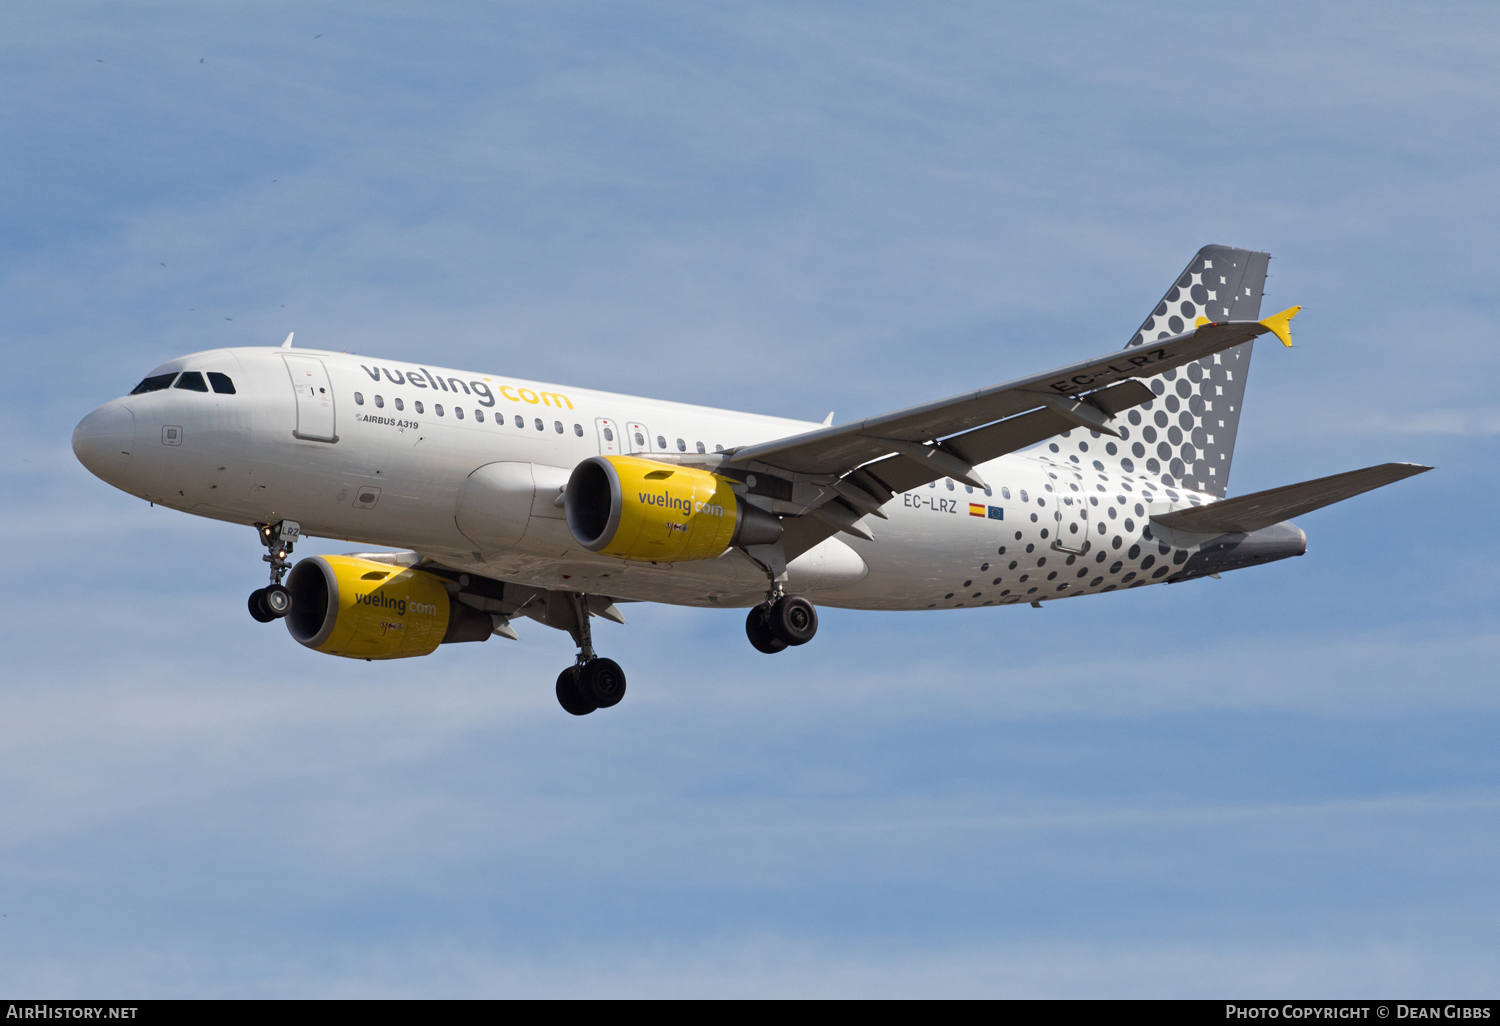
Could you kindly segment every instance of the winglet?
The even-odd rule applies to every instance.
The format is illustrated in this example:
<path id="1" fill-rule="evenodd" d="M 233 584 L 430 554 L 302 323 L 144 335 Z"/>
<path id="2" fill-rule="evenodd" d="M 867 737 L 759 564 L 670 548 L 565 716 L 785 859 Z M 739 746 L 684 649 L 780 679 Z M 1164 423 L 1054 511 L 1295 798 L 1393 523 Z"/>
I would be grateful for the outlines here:
<path id="1" fill-rule="evenodd" d="M 830 411 L 822 422 L 823 426 L 831 426 L 833 421 L 834 411 Z"/>
<path id="2" fill-rule="evenodd" d="M 1258 322 L 1269 330 L 1288 348 L 1293 347 L 1289 330 L 1291 321 L 1302 309 L 1301 305 L 1288 308 L 1272 316 Z"/>
<path id="3" fill-rule="evenodd" d="M 288 349 L 292 347 L 294 332 L 289 332 L 289 333 L 284 342 L 282 343 L 281 348 Z"/>

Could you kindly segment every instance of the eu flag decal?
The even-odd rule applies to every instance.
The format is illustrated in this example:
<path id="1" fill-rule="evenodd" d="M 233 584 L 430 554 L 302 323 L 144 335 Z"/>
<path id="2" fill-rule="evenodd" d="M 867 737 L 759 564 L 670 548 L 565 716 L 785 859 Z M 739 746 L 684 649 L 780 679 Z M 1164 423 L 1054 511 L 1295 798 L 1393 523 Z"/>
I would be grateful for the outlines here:
<path id="1" fill-rule="evenodd" d="M 988 508 L 988 519 L 1003 520 L 1003 515 L 1004 511 L 1002 507 L 990 506 Z"/>

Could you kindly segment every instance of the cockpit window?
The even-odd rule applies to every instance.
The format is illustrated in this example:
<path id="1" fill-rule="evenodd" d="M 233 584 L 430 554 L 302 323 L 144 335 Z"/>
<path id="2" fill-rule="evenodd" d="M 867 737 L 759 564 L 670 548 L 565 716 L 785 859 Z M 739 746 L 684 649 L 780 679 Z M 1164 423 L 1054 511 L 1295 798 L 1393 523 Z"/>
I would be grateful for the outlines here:
<path id="1" fill-rule="evenodd" d="M 174 387 L 178 389 L 184 389 L 201 392 L 208 392 L 208 387 L 201 372 L 183 372 L 178 379 Z"/>
<path id="2" fill-rule="evenodd" d="M 176 372 L 147 377 L 131 391 L 130 395 L 137 395 L 165 389 L 169 387 L 176 376 Z"/>
<path id="3" fill-rule="evenodd" d="M 236 394 L 235 386 L 229 376 L 219 372 L 207 372 L 207 377 L 215 393 L 224 394 Z"/>

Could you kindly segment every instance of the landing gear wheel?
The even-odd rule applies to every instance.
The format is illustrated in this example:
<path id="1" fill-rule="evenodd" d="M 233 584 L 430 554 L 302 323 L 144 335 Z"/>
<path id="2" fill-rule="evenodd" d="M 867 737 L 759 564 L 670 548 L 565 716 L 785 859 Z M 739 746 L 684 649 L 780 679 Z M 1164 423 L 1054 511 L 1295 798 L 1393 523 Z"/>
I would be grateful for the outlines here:
<path id="1" fill-rule="evenodd" d="M 767 608 L 763 606 L 756 606 L 749 611 L 746 622 L 746 633 L 753 647 L 762 653 L 774 654 L 785 650 L 789 645 L 773 633 L 767 619 Z"/>
<path id="2" fill-rule="evenodd" d="M 292 602 L 289 591 L 283 586 L 279 584 L 273 584 L 264 589 L 262 602 L 267 611 L 275 618 L 285 617 L 291 610 Z"/>
<path id="3" fill-rule="evenodd" d="M 276 619 L 276 615 L 267 608 L 265 600 L 266 588 L 254 590 L 250 595 L 248 601 L 248 608 L 251 616 L 260 623 L 269 623 Z"/>
<path id="4" fill-rule="evenodd" d="M 816 633 L 818 625 L 816 610 L 812 603 L 800 596 L 786 595 L 777 600 L 767 612 L 766 617 L 771 631 L 775 637 L 787 645 L 796 646 L 804 644 L 811 640 Z"/>
<path id="5" fill-rule="evenodd" d="M 596 709 L 597 705 L 586 700 L 578 687 L 579 668 L 570 666 L 559 675 L 556 685 L 556 695 L 559 702 L 566 712 L 576 716 L 587 715 Z"/>
<path id="6" fill-rule="evenodd" d="M 607 658 L 596 658 L 584 664 L 579 670 L 577 678 L 577 689 L 584 700 L 594 702 L 598 708 L 609 708 L 619 703 L 624 696 L 626 689 L 626 679 L 622 669 L 615 661 Z"/>

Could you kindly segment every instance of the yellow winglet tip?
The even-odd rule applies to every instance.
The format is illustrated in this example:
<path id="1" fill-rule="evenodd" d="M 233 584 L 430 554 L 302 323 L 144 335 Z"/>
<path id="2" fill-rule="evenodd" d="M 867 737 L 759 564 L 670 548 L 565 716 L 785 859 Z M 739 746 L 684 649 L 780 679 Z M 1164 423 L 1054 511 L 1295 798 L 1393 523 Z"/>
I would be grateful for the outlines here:
<path id="1" fill-rule="evenodd" d="M 1290 332 L 1290 322 L 1300 311 L 1302 307 L 1298 305 L 1286 309 L 1272 316 L 1258 322 L 1272 332 L 1288 348 L 1292 347 Z"/>

